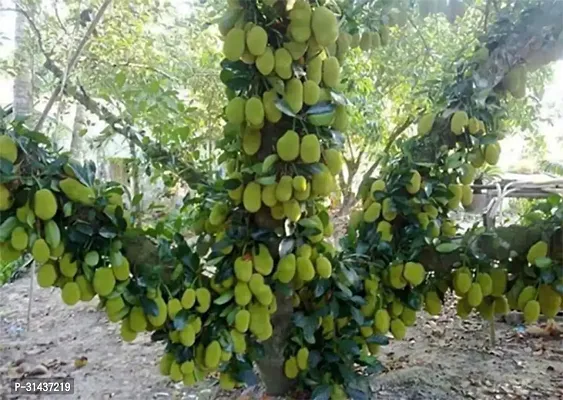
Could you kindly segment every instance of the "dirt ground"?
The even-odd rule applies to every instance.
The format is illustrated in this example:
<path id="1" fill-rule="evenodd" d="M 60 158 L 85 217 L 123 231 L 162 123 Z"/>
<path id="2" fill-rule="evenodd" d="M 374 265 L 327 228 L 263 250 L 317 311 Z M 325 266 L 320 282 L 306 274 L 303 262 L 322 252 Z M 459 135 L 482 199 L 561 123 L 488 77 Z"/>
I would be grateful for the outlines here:
<path id="1" fill-rule="evenodd" d="M 116 324 L 109 323 L 104 314 L 96 310 L 96 301 L 69 308 L 61 302 L 58 290 L 36 289 L 33 296 L 32 320 L 30 332 L 25 332 L 29 285 L 29 276 L 0 288 L 0 399 L 18 398 L 9 394 L 9 379 L 32 373 L 41 376 L 72 377 L 75 381 L 75 394 L 71 396 L 53 395 L 44 397 L 52 400 L 81 399 L 89 400 L 106 399 L 227 399 L 268 400 L 260 386 L 233 393 L 220 392 L 215 381 L 209 380 L 189 389 L 172 384 L 158 374 L 155 363 L 163 350 L 162 343 L 152 343 L 147 335 L 140 337 L 132 344 L 121 342 Z M 434 318 L 421 314 L 415 327 L 410 328 L 407 339 L 382 348 L 381 360 L 388 370 L 373 379 L 374 398 L 387 400 L 418 399 L 563 399 L 563 338 L 543 335 L 540 328 L 526 330 L 517 323 L 509 324 L 498 322 L 496 326 L 497 345 L 493 348 L 489 345 L 489 328 L 477 318 L 461 321 L 453 316 L 453 311 L 450 307 L 440 318 Z M 86 357 L 87 364 L 77 368 L 75 361 Z"/>

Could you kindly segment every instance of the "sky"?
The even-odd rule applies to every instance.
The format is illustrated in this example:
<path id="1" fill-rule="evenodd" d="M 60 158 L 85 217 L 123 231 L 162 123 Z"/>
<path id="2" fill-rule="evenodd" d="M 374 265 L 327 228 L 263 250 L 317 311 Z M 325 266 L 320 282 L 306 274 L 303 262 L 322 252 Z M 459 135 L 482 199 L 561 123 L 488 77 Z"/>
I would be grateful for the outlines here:
<path id="1" fill-rule="evenodd" d="M 545 115 L 551 109 L 563 110 L 563 60 L 554 64 L 554 79 L 548 86 L 542 101 Z M 551 126 L 550 124 L 539 122 L 540 131 L 546 135 L 548 148 L 548 159 L 563 161 L 563 116 Z M 502 142 L 502 151 L 499 165 L 504 169 L 509 168 L 519 162 L 525 149 L 523 136 L 513 136 Z M 13 41 L 15 26 L 15 12 L 0 12 L 0 55 L 12 54 L 14 48 Z M 0 107 L 12 103 L 13 91 L 11 79 L 0 73 Z M 188 0 L 173 0 L 180 12 L 187 12 L 189 9 Z M 11 0 L 0 0 L 0 9 L 13 7 Z M 72 120 L 64 122 L 71 126 Z M 95 136 L 95 132 L 88 135 Z M 119 144 L 116 148 L 123 148 Z M 119 154 L 110 154 L 111 157 Z M 94 130 L 102 130 L 102 127 Z M 69 114 L 70 119 L 73 113 Z"/>

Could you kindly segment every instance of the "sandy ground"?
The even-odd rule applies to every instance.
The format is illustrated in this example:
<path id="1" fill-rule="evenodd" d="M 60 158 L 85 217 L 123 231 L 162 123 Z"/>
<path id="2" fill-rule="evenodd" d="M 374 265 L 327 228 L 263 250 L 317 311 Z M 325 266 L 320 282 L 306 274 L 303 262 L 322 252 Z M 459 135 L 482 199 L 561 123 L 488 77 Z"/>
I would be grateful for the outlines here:
<path id="1" fill-rule="evenodd" d="M 0 288 L 0 399 L 18 398 L 9 393 L 9 380 L 31 373 L 41 376 L 72 377 L 75 381 L 75 395 L 53 395 L 43 397 L 52 400 L 85 399 L 225 399 L 268 400 L 260 386 L 233 393 L 220 392 L 215 381 L 209 380 L 189 389 L 173 385 L 158 374 L 155 363 L 163 350 L 162 343 L 152 343 L 146 334 L 131 344 L 122 342 L 116 329 L 118 325 L 109 323 L 103 313 L 96 311 L 96 301 L 69 308 L 61 302 L 58 290 L 34 290 L 31 331 L 26 333 L 26 314 L 28 301 L 29 276 Z M 373 398 L 388 400 L 415 399 L 563 399 L 563 341 L 561 337 L 544 335 L 540 328 L 528 330 L 517 324 L 496 323 L 497 345 L 492 348 L 489 344 L 489 328 L 477 318 L 461 321 L 453 316 L 453 311 L 450 307 L 440 318 L 434 318 L 421 314 L 416 326 L 411 328 L 406 339 L 383 348 L 381 359 L 387 370 L 372 380 L 372 387 L 377 395 Z M 85 366 L 75 367 L 75 359 L 88 358 Z M 42 398 L 35 396 L 19 398 Z"/>

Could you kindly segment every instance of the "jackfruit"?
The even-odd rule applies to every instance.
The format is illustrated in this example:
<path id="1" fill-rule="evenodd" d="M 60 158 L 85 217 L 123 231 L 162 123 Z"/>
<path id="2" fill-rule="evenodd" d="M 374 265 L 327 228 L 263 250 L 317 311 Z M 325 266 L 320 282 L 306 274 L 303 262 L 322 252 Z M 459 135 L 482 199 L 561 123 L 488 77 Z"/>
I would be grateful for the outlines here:
<path id="1" fill-rule="evenodd" d="M 289 220 L 293 222 L 297 222 L 301 217 L 301 207 L 298 201 L 294 199 L 290 199 L 289 201 L 283 203 L 284 214 Z"/>
<path id="2" fill-rule="evenodd" d="M 40 189 L 35 193 L 34 198 L 34 212 L 37 217 L 44 221 L 52 219 L 55 215 L 57 211 L 57 202 L 55 197 L 51 190 L 47 189 Z M 68 195 L 64 189 L 63 190 L 71 200 L 76 201 Z M 82 186 L 81 184 L 74 180 L 78 185 Z"/>
<path id="3" fill-rule="evenodd" d="M 379 32 L 375 31 L 376 32 L 370 32 L 371 42 L 371 49 L 375 49 L 379 48 L 382 44 L 381 36 Z"/>
<path id="4" fill-rule="evenodd" d="M 503 80 L 503 83 L 506 88 L 514 97 L 518 99 L 524 97 L 526 94 L 526 70 L 522 65 L 518 65 L 508 72 Z"/>
<path id="5" fill-rule="evenodd" d="M 469 185 L 474 182 L 476 172 L 475 167 L 472 166 L 474 165 L 468 164 L 464 164 L 461 168 L 462 172 L 461 173 L 460 182 L 464 185 Z"/>
<path id="6" fill-rule="evenodd" d="M 311 188 L 312 187 L 308 184 L 307 183 L 304 191 L 294 191 L 294 198 L 299 201 L 304 201 L 308 199 L 310 196 Z"/>
<path id="7" fill-rule="evenodd" d="M 454 222 L 449 220 L 445 220 L 442 224 L 441 230 L 443 235 L 448 237 L 452 237 L 456 235 L 457 228 Z"/>
<path id="8" fill-rule="evenodd" d="M 308 164 L 315 163 L 320 161 L 320 144 L 317 136 L 313 134 L 306 134 L 302 139 L 300 149 L 300 157 L 303 162 Z"/>
<path id="9" fill-rule="evenodd" d="M 0 184 L 0 211 L 5 211 L 12 207 L 13 202 L 13 198 L 10 191 L 2 184 Z"/>
<path id="10" fill-rule="evenodd" d="M 228 207 L 226 204 L 220 203 L 215 203 L 212 208 L 209 217 L 209 222 L 213 225 L 217 226 L 221 225 L 225 222 L 228 212 Z"/>
<path id="11" fill-rule="evenodd" d="M 271 47 L 266 47 L 264 52 L 256 58 L 255 63 L 256 67 L 261 74 L 265 76 L 269 75 L 274 69 L 275 63 L 274 53 Z"/>
<path id="12" fill-rule="evenodd" d="M 392 221 L 396 218 L 397 214 L 395 210 L 392 198 L 388 197 L 383 200 L 382 205 L 382 215 L 384 219 L 388 221 Z"/>
<path id="13" fill-rule="evenodd" d="M 403 288 L 408 284 L 403 275 L 404 265 L 402 264 L 394 264 L 389 267 L 389 282 L 391 286 L 396 289 L 401 289 Z"/>
<path id="14" fill-rule="evenodd" d="M 469 117 L 468 117 L 466 112 L 464 111 L 456 111 L 452 117 L 450 124 L 450 128 L 452 132 L 456 135 L 460 135 L 463 133 L 463 129 L 466 127 L 469 122 Z"/>
<path id="15" fill-rule="evenodd" d="M 294 254 L 288 254 L 280 259 L 277 266 L 276 277 L 280 282 L 285 283 L 289 283 L 294 278 L 296 271 L 296 258 Z"/>
<path id="16" fill-rule="evenodd" d="M 342 153 L 335 149 L 328 149 L 323 152 L 323 157 L 328 168 L 333 176 L 337 175 L 341 172 L 343 164 L 343 158 Z"/>
<path id="17" fill-rule="evenodd" d="M 295 160 L 299 155 L 300 146 L 299 145 L 299 136 L 296 132 L 292 130 L 288 130 L 285 134 L 278 139 L 276 146 L 277 153 L 282 160 L 287 162 Z"/>
<path id="18" fill-rule="evenodd" d="M 377 231 L 381 236 L 381 240 L 389 242 L 391 241 L 393 236 L 392 233 L 392 227 L 390 223 L 386 221 L 382 221 L 378 223 L 377 227 Z"/>
<path id="19" fill-rule="evenodd" d="M 462 188 L 462 193 L 461 202 L 464 207 L 467 207 L 471 205 L 473 201 L 473 191 L 470 185 L 463 185 Z"/>
<path id="20" fill-rule="evenodd" d="M 178 312 L 182 310 L 182 306 L 180 302 L 181 301 L 176 298 L 172 298 L 168 301 L 167 308 L 168 315 L 170 319 L 170 320 L 174 320 L 175 317 Z"/>
<path id="21" fill-rule="evenodd" d="M 133 306 L 128 317 L 129 321 L 129 326 L 132 331 L 137 332 L 142 332 L 146 330 L 147 326 L 147 319 L 142 307 L 138 306 Z"/>
<path id="22" fill-rule="evenodd" d="M 258 211 L 261 207 L 261 196 L 262 190 L 260 185 L 256 182 L 251 182 L 244 188 L 243 200 L 243 204 L 245 208 L 248 212 L 254 213 Z"/>
<path id="23" fill-rule="evenodd" d="M 483 296 L 482 289 L 479 283 L 472 283 L 470 288 L 468 292 L 467 293 L 467 300 L 469 305 L 473 307 L 476 307 L 480 305 L 483 300 Z"/>
<path id="24" fill-rule="evenodd" d="M 456 294 L 460 296 L 465 294 L 471 289 L 472 283 L 472 277 L 468 273 L 456 271 L 454 275 L 453 284 Z"/>
<path id="25" fill-rule="evenodd" d="M 276 204 L 276 205 L 270 208 L 270 213 L 273 219 L 279 221 L 283 220 L 285 217 L 284 211 L 283 209 L 283 205 L 279 203 Z"/>
<path id="26" fill-rule="evenodd" d="M 292 184 L 293 180 L 291 176 L 284 175 L 280 179 L 277 185 L 276 190 L 276 197 L 279 202 L 285 202 L 290 200 L 293 194 L 293 188 Z"/>
<path id="27" fill-rule="evenodd" d="M 29 238 L 27 233 L 23 227 L 18 226 L 12 231 L 11 236 L 11 240 L 10 242 L 12 246 L 15 250 L 19 250 L 21 251 L 27 248 L 28 244 L 28 240 Z"/>
<path id="28" fill-rule="evenodd" d="M 268 36 L 266 31 L 262 27 L 255 25 L 247 32 L 246 37 L 246 45 L 250 53 L 255 56 L 260 56 L 266 51 L 266 47 L 268 43 Z"/>
<path id="29" fill-rule="evenodd" d="M 490 275 L 487 273 L 478 273 L 476 276 L 476 281 L 481 287 L 483 297 L 485 297 L 491 295 L 493 290 L 493 282 Z"/>
<path id="30" fill-rule="evenodd" d="M 84 257 L 84 261 L 86 265 L 93 267 L 97 265 L 98 264 L 100 259 L 99 254 L 97 251 L 93 250 L 94 251 L 89 251 Z"/>
<path id="31" fill-rule="evenodd" d="M 402 320 L 398 319 L 393 319 L 390 324 L 390 330 L 396 340 L 401 340 L 405 337 L 406 333 L 406 329 L 405 325 Z"/>
<path id="32" fill-rule="evenodd" d="M 485 160 L 484 155 L 480 148 L 476 148 L 470 152 L 468 156 L 468 160 L 474 168 L 479 168 L 484 164 Z"/>
<path id="33" fill-rule="evenodd" d="M 425 270 L 422 264 L 418 263 L 411 262 L 407 262 L 404 267 L 403 275 L 406 280 L 413 286 L 417 286 L 421 284 L 424 280 L 425 276 Z"/>
<path id="34" fill-rule="evenodd" d="M 284 366 L 284 372 L 285 376 L 289 379 L 294 379 L 298 376 L 299 372 L 297 361 L 296 357 L 291 357 L 285 361 Z"/>
<path id="35" fill-rule="evenodd" d="M 504 294 L 506 290 L 507 278 L 507 274 L 506 270 L 500 268 L 496 268 L 491 270 L 490 274 L 492 281 L 492 296 L 499 297 Z"/>
<path id="36" fill-rule="evenodd" d="M 288 26 L 288 32 L 290 36 L 295 42 L 304 43 L 308 41 L 311 36 L 311 28 L 308 23 L 302 24 L 304 23 L 299 23 L 292 21 Z"/>
<path id="37" fill-rule="evenodd" d="M 75 282 L 68 282 L 63 287 L 61 292 L 61 296 L 64 303 L 70 306 L 74 305 L 80 301 L 80 290 L 78 286 Z"/>
<path id="38" fill-rule="evenodd" d="M 275 71 L 278 76 L 283 79 L 289 79 L 293 76 L 292 64 L 293 60 L 291 55 L 287 49 L 283 48 L 278 48 L 274 53 L 275 67 Z"/>
<path id="39" fill-rule="evenodd" d="M 128 260 L 126 257 L 122 257 L 122 260 L 120 265 L 113 265 L 112 268 L 115 278 L 120 281 L 126 281 L 130 276 L 130 265 Z"/>
<path id="40" fill-rule="evenodd" d="M 374 202 L 369 206 L 365 212 L 364 211 L 363 218 L 364 222 L 369 223 L 371 223 L 375 221 L 379 218 L 381 210 L 381 204 Z"/>
<path id="41" fill-rule="evenodd" d="M 235 97 L 231 99 L 227 105 L 225 112 L 227 121 L 233 124 L 242 124 L 245 120 L 245 112 L 246 100 L 241 97 Z"/>
<path id="42" fill-rule="evenodd" d="M 211 295 L 210 291 L 206 288 L 197 288 L 196 291 L 196 298 L 199 305 L 195 309 L 200 313 L 204 313 L 208 311 L 211 305 Z"/>
<path id="43" fill-rule="evenodd" d="M 306 43 L 300 43 L 296 41 L 291 41 L 289 42 L 285 42 L 283 43 L 283 47 L 289 51 L 294 61 L 300 60 L 304 55 L 308 48 L 308 44 Z"/>
<path id="44" fill-rule="evenodd" d="M 527 302 L 525 306 L 523 311 L 524 317 L 524 322 L 529 324 L 537 322 L 538 319 L 540 314 L 540 304 L 537 300 L 532 300 Z"/>
<path id="45" fill-rule="evenodd" d="M 335 112 L 335 117 L 333 122 L 332 123 L 332 127 L 336 130 L 341 132 L 345 132 L 347 129 L 349 124 L 349 120 L 345 105 L 337 105 Z"/>
<path id="46" fill-rule="evenodd" d="M 245 106 L 245 115 L 246 121 L 250 124 L 254 126 L 259 126 L 263 124 L 264 120 L 264 110 L 262 100 L 258 96 L 254 96 L 246 101 Z"/>
<path id="47" fill-rule="evenodd" d="M 225 56 L 228 60 L 233 62 L 239 60 L 242 56 L 245 50 L 245 31 L 240 28 L 232 28 L 227 34 L 224 41 L 223 46 L 223 52 Z"/>
<path id="48" fill-rule="evenodd" d="M 317 274 L 322 278 L 327 279 L 331 277 L 332 273 L 332 265 L 329 260 L 325 257 L 321 255 L 319 255 L 315 261 L 316 269 Z"/>
<path id="49" fill-rule="evenodd" d="M 417 219 L 422 229 L 427 229 L 428 226 L 430 222 L 429 218 L 427 214 L 423 212 L 419 212 L 418 214 L 417 212 Z"/>
<path id="50" fill-rule="evenodd" d="M 484 158 L 487 163 L 491 165 L 496 165 L 498 162 L 500 155 L 500 145 L 497 143 L 492 143 L 485 146 L 485 151 Z"/>
<path id="51" fill-rule="evenodd" d="M 18 152 L 17 147 L 14 141 L 9 136 L 5 135 L 0 135 L 0 159 L 4 159 L 8 161 L 13 164 L 17 160 Z"/>
<path id="52" fill-rule="evenodd" d="M 299 191 L 304 192 L 307 188 L 307 181 L 305 177 L 300 175 L 294 177 L 292 183 L 293 188 L 295 191 Z"/>
<path id="53" fill-rule="evenodd" d="M 216 340 L 214 340 L 206 347 L 205 352 L 205 367 L 212 369 L 216 369 L 219 365 L 221 357 L 221 347 L 220 343 Z"/>
<path id="54" fill-rule="evenodd" d="M 37 281 L 39 286 L 43 288 L 47 288 L 54 285 L 56 281 L 58 276 L 56 268 L 50 263 L 47 263 L 40 266 L 37 272 Z"/>
<path id="55" fill-rule="evenodd" d="M 428 134 L 431 130 L 433 126 L 435 119 L 435 114 L 431 113 L 428 113 L 421 117 L 418 123 L 417 130 L 418 130 L 418 134 L 422 136 Z"/>
<path id="56" fill-rule="evenodd" d="M 240 281 L 245 282 L 249 281 L 252 274 L 252 259 L 240 256 L 235 261 L 234 266 L 234 270 L 236 278 Z"/>
<path id="57" fill-rule="evenodd" d="M 262 286 L 255 296 L 259 303 L 265 306 L 269 306 L 272 303 L 273 299 L 273 293 L 271 289 L 268 285 L 262 285 Z"/>
<path id="58" fill-rule="evenodd" d="M 59 268 L 62 275 L 72 279 L 76 274 L 78 270 L 78 261 L 76 260 L 73 261 L 73 257 L 72 253 L 65 253 L 61 259 L 59 263 Z"/>
<path id="59" fill-rule="evenodd" d="M 322 79 L 322 74 L 323 60 L 321 56 L 317 55 L 311 59 L 307 63 L 307 70 L 306 68 L 307 75 L 307 79 L 319 85 Z M 320 90 L 319 93 L 320 95 Z"/>
<path id="60" fill-rule="evenodd" d="M 300 370 L 308 370 L 309 351 L 306 347 L 302 347 L 297 353 L 296 359 L 297 361 L 297 365 Z"/>
<path id="61" fill-rule="evenodd" d="M 403 311 L 400 316 L 400 320 L 403 322 L 406 327 L 412 326 L 415 324 L 416 320 L 416 311 L 408 307 L 404 307 Z"/>
<path id="62" fill-rule="evenodd" d="M 250 303 L 251 299 L 252 299 L 252 295 L 249 288 L 247 283 L 245 282 L 238 282 L 235 286 L 235 287 L 234 291 L 235 303 L 240 306 L 245 306 Z"/>
<path id="63" fill-rule="evenodd" d="M 504 296 L 502 297 L 498 297 L 494 299 L 493 304 L 494 313 L 498 315 L 506 315 L 510 310 L 510 308 L 507 300 Z"/>
<path id="64" fill-rule="evenodd" d="M 311 261 L 309 258 L 301 257 L 297 257 L 296 264 L 296 272 L 300 279 L 306 282 L 313 280 L 315 276 L 315 270 Z"/>
<path id="65" fill-rule="evenodd" d="M 235 328 L 238 332 L 245 333 L 248 329 L 251 317 L 250 312 L 247 310 L 243 309 L 238 311 L 235 317 Z"/>
<path id="66" fill-rule="evenodd" d="M 313 174 L 312 189 L 314 195 L 324 197 L 322 196 L 327 196 L 333 191 L 335 183 L 333 177 L 327 167 L 323 165 L 324 168 L 322 172 Z"/>
<path id="67" fill-rule="evenodd" d="M 526 256 L 528 263 L 533 264 L 534 264 L 537 258 L 539 258 L 546 257 L 548 253 L 548 244 L 544 241 L 538 241 L 530 247 L 528 251 Z"/>
<path id="68" fill-rule="evenodd" d="M 372 49 L 372 37 L 370 33 L 370 32 L 365 31 L 361 36 L 360 40 L 359 41 L 359 46 L 362 51 L 366 52 Z"/>
<path id="69" fill-rule="evenodd" d="M 293 113 L 298 113 L 302 109 L 303 105 L 303 86 L 300 80 L 296 78 L 293 78 L 286 82 L 284 94 L 284 99 Z"/>
<path id="70" fill-rule="evenodd" d="M 538 300 L 541 310 L 541 311 L 546 318 L 555 318 L 561 307 L 562 299 L 561 295 L 557 292 L 550 286 L 546 284 L 542 284 L 538 290 Z"/>
<path id="71" fill-rule="evenodd" d="M 94 273 L 93 284 L 94 289 L 97 294 L 101 296 L 107 296 L 112 293 L 115 286 L 115 278 L 113 272 L 111 268 L 104 267 L 96 269 Z"/>
<path id="72" fill-rule="evenodd" d="M 273 259 L 267 247 L 262 244 L 258 244 L 258 252 L 257 254 L 254 248 L 252 252 L 254 269 L 259 273 L 264 276 L 270 275 L 273 269 L 274 264 L 273 263 Z"/>
<path id="73" fill-rule="evenodd" d="M 463 194 L 462 185 L 454 184 L 449 184 L 448 187 L 449 192 L 453 194 L 453 195 L 448 201 L 448 207 L 453 210 L 459 207 L 462 197 Z"/>
<path id="74" fill-rule="evenodd" d="M 407 192 L 411 194 L 415 194 L 420 190 L 421 182 L 421 178 L 420 173 L 416 170 L 411 170 L 411 177 L 409 182 L 406 186 Z"/>
<path id="75" fill-rule="evenodd" d="M 226 391 L 233 390 L 236 386 L 237 382 L 236 381 L 232 376 L 231 374 L 224 372 L 222 372 L 219 378 L 219 385 L 222 390 L 228 390 Z"/>
<path id="76" fill-rule="evenodd" d="M 184 292 L 181 299 L 181 304 L 184 309 L 190 309 L 195 305 L 196 297 L 196 292 L 195 290 L 191 288 L 187 288 Z"/>
<path id="77" fill-rule="evenodd" d="M 526 286 L 519 294 L 517 300 L 518 309 L 523 310 L 526 304 L 530 301 L 535 299 L 537 294 L 536 288 L 533 286 Z"/>
<path id="78" fill-rule="evenodd" d="M 320 93 L 320 89 L 317 83 L 309 78 L 303 85 L 303 103 L 310 106 L 316 104 L 319 100 Z"/>
<path id="79" fill-rule="evenodd" d="M 262 201 L 266 206 L 270 207 L 274 207 L 277 203 L 277 199 L 275 194 L 276 192 L 277 184 L 273 184 L 267 185 L 262 188 Z"/>
<path id="80" fill-rule="evenodd" d="M 340 81 L 340 67 L 337 57 L 331 56 L 324 60 L 322 66 L 322 78 L 324 85 L 330 88 L 335 88 L 339 85 Z"/>
<path id="81" fill-rule="evenodd" d="M 425 308 L 428 313 L 433 316 L 438 315 L 441 313 L 442 305 L 441 301 L 438 295 L 435 291 L 430 291 L 432 292 L 427 292 L 425 296 Z"/>
<path id="82" fill-rule="evenodd" d="M 472 116 L 469 120 L 468 125 L 468 129 L 470 134 L 475 135 L 479 130 L 480 126 L 479 122 L 480 122 L 477 118 L 473 117 Z"/>
<path id="83" fill-rule="evenodd" d="M 159 365 L 159 370 L 162 375 L 167 376 L 171 373 L 170 372 L 171 366 L 174 361 L 174 355 L 171 353 L 165 353 L 163 357 L 161 359 Z"/>
<path id="84" fill-rule="evenodd" d="M 67 178 L 59 181 L 59 186 L 63 193 L 72 201 L 81 204 L 85 205 L 90 206 L 94 204 L 94 199 L 95 195 L 93 189 L 84 185 L 75 179 L 71 178 Z M 35 209 L 35 214 L 42 219 L 36 205 Z M 45 217 L 50 214 L 54 214 L 51 207 L 51 212 L 49 213 L 45 212 Z M 36 203 L 37 205 L 37 192 L 36 194 Z M 55 211 L 56 213 L 56 206 Z"/>
<path id="85" fill-rule="evenodd" d="M 32 247 L 32 255 L 38 264 L 44 264 L 49 260 L 50 256 L 50 250 L 47 244 L 44 239 L 37 239 L 34 243 Z"/>
<path id="86" fill-rule="evenodd" d="M 169 376 L 171 381 L 175 382 L 179 382 L 183 380 L 183 375 L 180 369 L 180 365 L 175 361 L 172 361 L 170 368 L 170 372 Z"/>

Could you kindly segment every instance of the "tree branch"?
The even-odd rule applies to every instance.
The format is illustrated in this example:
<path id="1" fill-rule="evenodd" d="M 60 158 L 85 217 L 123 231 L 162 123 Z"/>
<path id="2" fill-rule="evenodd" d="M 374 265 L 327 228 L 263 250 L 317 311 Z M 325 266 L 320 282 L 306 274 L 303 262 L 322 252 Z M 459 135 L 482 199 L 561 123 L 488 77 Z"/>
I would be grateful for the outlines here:
<path id="1" fill-rule="evenodd" d="M 420 31 L 414 21 L 410 15 L 408 15 L 408 20 L 409 22 L 415 30 L 418 35 L 421 39 L 422 42 L 426 49 L 426 53 L 434 60 L 435 60 L 435 58 L 431 51 L 431 49 L 426 40 L 424 36 Z"/>
<path id="2" fill-rule="evenodd" d="M 44 46 L 41 34 L 37 27 L 35 23 L 29 14 L 16 3 L 16 8 L 0 8 L 0 12 L 5 11 L 16 12 L 22 14 L 28 21 L 37 39 L 38 44 L 40 49 L 43 54 L 47 56 L 48 54 Z"/>
<path id="3" fill-rule="evenodd" d="M 57 88 L 53 93 L 35 127 L 36 132 L 40 130 L 55 101 L 62 93 L 66 84 L 69 74 L 74 67 L 80 55 L 101 19 L 104 13 L 110 4 L 112 0 L 105 0 L 104 2 L 93 19 L 90 25 L 69 61 L 62 77 L 60 88 Z"/>

